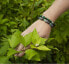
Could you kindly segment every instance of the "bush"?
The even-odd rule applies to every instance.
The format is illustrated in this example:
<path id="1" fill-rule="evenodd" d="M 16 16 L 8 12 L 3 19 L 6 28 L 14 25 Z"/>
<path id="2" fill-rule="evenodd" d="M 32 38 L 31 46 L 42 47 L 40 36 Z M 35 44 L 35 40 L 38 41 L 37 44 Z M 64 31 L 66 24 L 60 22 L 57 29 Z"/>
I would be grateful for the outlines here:
<path id="1" fill-rule="evenodd" d="M 24 59 L 24 57 L 19 58 L 15 57 L 16 58 L 12 57 L 10 59 L 7 57 L 5 57 L 7 53 L 9 46 L 8 42 L 8 38 L 9 38 L 14 34 L 12 33 L 18 29 L 21 31 L 23 31 L 34 22 L 36 22 L 34 21 L 38 19 L 36 18 L 43 12 L 47 9 L 48 9 L 50 5 L 51 5 L 54 0 L 48 0 L 50 1 L 44 0 L 0 0 L 0 63 L 5 63 L 6 60 L 7 63 L 33 63 L 31 62 L 36 63 L 40 63 L 38 62 L 43 63 L 63 63 L 61 64 L 68 63 L 69 61 L 69 42 L 68 44 L 69 36 L 69 27 L 68 29 L 69 25 L 68 26 L 69 22 L 69 11 L 66 12 L 59 17 L 56 21 L 56 25 L 52 30 L 51 36 L 50 36 L 51 38 L 46 42 L 46 46 L 52 49 L 52 51 L 51 52 L 47 52 L 45 58 L 41 61 L 37 62 L 35 61 L 31 61 Z M 58 48 L 59 50 L 60 51 L 55 51 L 57 50 L 52 48 Z M 5 61 L 3 61 L 4 59 Z"/>

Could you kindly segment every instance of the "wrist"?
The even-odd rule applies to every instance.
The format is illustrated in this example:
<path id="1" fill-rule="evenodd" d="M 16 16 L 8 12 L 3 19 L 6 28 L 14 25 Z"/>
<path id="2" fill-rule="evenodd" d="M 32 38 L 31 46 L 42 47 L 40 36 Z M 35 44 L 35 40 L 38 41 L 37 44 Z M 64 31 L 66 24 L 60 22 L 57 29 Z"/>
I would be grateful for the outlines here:
<path id="1" fill-rule="evenodd" d="M 49 19 L 53 22 L 55 22 L 56 19 L 53 15 L 53 13 L 50 13 L 50 10 L 46 10 L 48 11 L 45 11 L 42 15 Z"/>
<path id="2" fill-rule="evenodd" d="M 43 24 L 44 27 L 46 27 L 51 30 L 51 26 L 47 23 L 46 23 L 43 21 L 39 19 L 35 22 L 37 22 L 37 24 Z"/>
<path id="3" fill-rule="evenodd" d="M 48 18 L 42 15 L 41 14 L 38 18 L 48 24 L 52 27 L 56 26 L 55 25 L 53 21 L 52 21 Z"/>
<path id="4" fill-rule="evenodd" d="M 42 15 L 48 18 L 52 21 L 54 22 L 55 21 L 53 17 L 48 11 L 49 10 L 45 11 Z"/>
<path id="5" fill-rule="evenodd" d="M 56 19 L 64 12 L 68 9 L 69 5 L 69 0 L 65 1 L 67 0 L 55 0 L 55 2 L 51 5 L 53 6 L 50 6 L 48 10 L 43 13 L 43 17 L 44 16 L 48 18 L 52 21 L 55 22 Z"/>

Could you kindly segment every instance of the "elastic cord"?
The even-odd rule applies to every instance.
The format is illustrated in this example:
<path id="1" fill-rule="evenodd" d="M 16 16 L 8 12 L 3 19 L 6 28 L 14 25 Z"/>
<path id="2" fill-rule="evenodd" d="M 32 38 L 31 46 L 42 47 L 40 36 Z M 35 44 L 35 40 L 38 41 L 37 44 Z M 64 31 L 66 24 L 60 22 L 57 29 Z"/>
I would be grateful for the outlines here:
<path id="1" fill-rule="evenodd" d="M 54 22 L 53 22 L 49 19 L 44 16 L 40 15 L 38 18 L 41 20 L 45 21 L 47 23 L 52 27 L 56 26 L 55 25 Z"/>

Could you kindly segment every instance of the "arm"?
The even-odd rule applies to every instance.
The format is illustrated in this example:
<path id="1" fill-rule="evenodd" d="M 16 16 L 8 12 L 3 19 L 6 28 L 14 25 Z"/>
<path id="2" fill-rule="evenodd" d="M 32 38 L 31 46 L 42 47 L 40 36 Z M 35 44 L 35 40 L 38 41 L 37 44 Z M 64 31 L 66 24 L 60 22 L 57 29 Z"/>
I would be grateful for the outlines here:
<path id="1" fill-rule="evenodd" d="M 55 0 L 55 1 L 49 8 L 49 9 L 44 12 L 43 15 L 48 18 L 54 22 L 55 22 L 56 19 L 64 12 L 69 9 L 69 0 Z M 33 31 L 34 27 L 35 28 L 37 29 L 37 31 L 41 37 L 43 37 L 48 38 L 51 30 L 51 27 L 47 24 L 44 22 L 40 20 L 35 21 L 30 27 L 28 27 L 22 34 L 23 36 L 31 31 Z M 42 28 L 44 28 L 44 29 L 42 32 Z M 47 27 L 45 28 L 43 27 Z M 39 26 L 40 26 L 40 27 L 39 28 Z M 47 31 L 47 29 L 48 29 L 48 30 Z"/>
<path id="2" fill-rule="evenodd" d="M 44 17 L 45 16 L 54 22 L 55 22 L 56 19 L 64 12 L 68 9 L 69 9 L 69 0 L 56 0 L 48 10 L 43 13 Z M 51 27 L 46 23 L 40 20 L 38 20 L 36 21 L 21 34 L 24 36 L 29 33 L 32 32 L 34 28 L 36 28 L 38 33 L 40 36 L 41 37 L 48 38 L 50 34 L 51 30 Z M 17 50 L 17 51 L 21 51 L 23 47 L 22 44 L 20 44 Z M 18 56 L 20 57 L 24 55 L 24 52 L 20 53 L 15 55 Z"/>
<path id="3" fill-rule="evenodd" d="M 69 9 L 69 0 L 56 0 L 48 10 L 43 13 L 43 15 L 47 17 L 53 21 L 54 21 L 64 12 Z"/>

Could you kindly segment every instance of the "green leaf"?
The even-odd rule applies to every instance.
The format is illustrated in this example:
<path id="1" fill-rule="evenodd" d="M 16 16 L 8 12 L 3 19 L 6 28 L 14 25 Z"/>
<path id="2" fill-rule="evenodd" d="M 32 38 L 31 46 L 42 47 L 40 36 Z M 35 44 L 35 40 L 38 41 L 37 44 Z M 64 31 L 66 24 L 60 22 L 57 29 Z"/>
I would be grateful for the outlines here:
<path id="1" fill-rule="evenodd" d="M 59 51 L 59 49 L 54 47 L 55 46 L 49 45 L 47 45 L 48 48 L 53 49 Z"/>
<path id="2" fill-rule="evenodd" d="M 40 42 L 39 37 L 40 39 L 38 32 L 37 34 L 37 30 L 35 28 L 32 33 L 32 42 L 34 45 L 37 44 L 41 43 Z M 37 43 L 37 42 L 38 42 L 39 43 Z"/>
<path id="3" fill-rule="evenodd" d="M 50 38 L 46 41 L 49 42 L 50 42 L 56 38 Z"/>
<path id="4" fill-rule="evenodd" d="M 42 38 L 40 37 L 41 40 L 40 45 L 44 45 L 47 39 L 46 38 Z"/>
<path id="5" fill-rule="evenodd" d="M 34 6 L 36 7 L 41 3 L 42 3 L 43 0 L 40 0 L 36 2 Z"/>
<path id="6" fill-rule="evenodd" d="M 1 21 L 4 15 L 2 13 L 0 16 L 0 21 Z"/>
<path id="7" fill-rule="evenodd" d="M 47 47 L 43 45 L 40 46 L 35 49 L 46 51 L 50 51 L 51 50 Z"/>
<path id="8" fill-rule="evenodd" d="M 15 0 L 17 4 L 18 3 L 21 3 L 23 1 L 21 0 Z"/>
<path id="9" fill-rule="evenodd" d="M 7 54 L 7 56 L 11 56 L 15 54 L 16 53 L 17 53 L 19 52 L 11 48 L 7 49 L 9 50 Z"/>
<path id="10" fill-rule="evenodd" d="M 30 44 L 31 49 L 32 48 L 37 48 L 32 44 Z"/>
<path id="11" fill-rule="evenodd" d="M 3 24 L 7 22 L 8 20 L 9 19 L 4 19 L 2 20 L 1 20 L 0 24 Z"/>
<path id="12" fill-rule="evenodd" d="M 0 55 L 5 55 L 9 47 L 9 43 L 8 42 L 4 42 L 2 43 L 3 45 L 0 49 Z"/>
<path id="13" fill-rule="evenodd" d="M 25 47 L 31 43 L 32 41 L 32 32 L 24 36 L 25 42 Z"/>
<path id="14" fill-rule="evenodd" d="M 45 58 L 46 58 L 46 51 L 37 51 L 37 55 L 36 55 L 31 59 L 35 61 L 40 61 Z"/>
<path id="15" fill-rule="evenodd" d="M 12 36 L 11 39 L 8 39 L 9 43 L 12 48 L 15 48 L 21 41 L 22 40 L 23 41 L 21 37 L 21 33 L 18 29 Z"/>
<path id="16" fill-rule="evenodd" d="M 24 38 L 21 34 L 20 37 L 20 38 L 19 42 L 23 44 L 25 47 L 26 45 L 26 43 Z"/>
<path id="17" fill-rule="evenodd" d="M 41 59 L 39 54 L 35 55 L 31 60 L 38 61 L 42 60 Z"/>
<path id="18" fill-rule="evenodd" d="M 5 56 L 0 56 L 0 64 L 7 64 L 5 63 L 11 64 L 10 60 L 9 62 L 9 57 Z"/>
<path id="19" fill-rule="evenodd" d="M 25 19 L 27 18 L 23 18 L 21 21 L 23 22 L 21 23 L 24 28 L 26 28 L 29 24 L 29 22 Z"/>
<path id="20" fill-rule="evenodd" d="M 26 58 L 29 60 L 31 60 L 33 56 L 34 56 L 38 53 L 36 51 L 32 49 L 29 49 L 25 51 L 26 55 Z"/>
<path id="21" fill-rule="evenodd" d="M 36 46 L 38 46 L 46 43 L 44 42 L 48 39 L 42 38 L 40 37 L 36 29 L 34 29 L 32 33 L 32 43 Z"/>

